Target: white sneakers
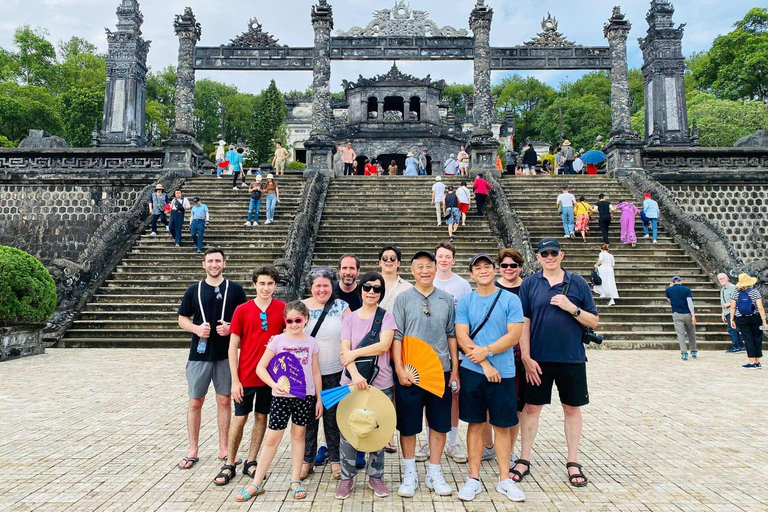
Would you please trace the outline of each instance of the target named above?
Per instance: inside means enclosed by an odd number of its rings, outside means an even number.
[[[246,221],[244,224],[244,226],[251,226],[251,222],[250,221]]]
[[[152,232],[148,235],[151,236],[156,236],[158,235],[154,232]]]
[[[456,463],[467,463],[468,459],[467,455],[459,443],[455,443],[447,447],[446,452]]]
[[[259,225],[257,221],[253,221],[251,225],[253,226],[257,226]]]
[[[483,490],[481,482],[479,480],[472,478],[467,478],[466,482],[458,492],[458,498],[463,501],[471,501]]]
[[[428,489],[433,491],[440,496],[450,496],[452,493],[452,488],[446,482],[442,470],[436,470],[428,473],[425,479],[425,484]]]
[[[526,497],[524,493],[512,479],[508,478],[499,482],[496,487],[496,491],[505,496],[513,502],[520,502],[525,501]],[[480,481],[469,477],[466,482],[459,491],[458,496],[461,501],[472,501],[483,489],[482,485]]]
[[[398,495],[402,497],[414,497],[416,489],[420,486],[419,485],[418,475],[415,471],[411,473],[406,473],[400,486],[398,490]]]
[[[232,190],[239,190],[238,187],[235,186],[235,188],[234,186]]]
[[[484,446],[482,454],[481,461],[485,461],[492,460],[496,457],[495,448],[493,446],[489,448]]]
[[[421,445],[419,449],[415,453],[415,460],[419,462],[425,461],[429,459],[429,447],[428,443],[426,443]]]

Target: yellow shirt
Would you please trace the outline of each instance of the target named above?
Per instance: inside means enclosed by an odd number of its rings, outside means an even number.
[[[592,207],[586,202],[576,202],[574,209],[574,213],[578,218],[578,215],[584,214],[591,215],[592,213]]]

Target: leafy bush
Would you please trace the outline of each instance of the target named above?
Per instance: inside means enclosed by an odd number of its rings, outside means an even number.
[[[30,324],[35,325],[42,324],[54,311],[57,303],[56,288],[54,281],[50,274],[40,261],[22,250],[5,246],[0,246],[0,326],[20,324]]]
[[[286,165],[286,169],[289,170],[301,170],[306,169],[306,165],[298,161],[291,161]]]

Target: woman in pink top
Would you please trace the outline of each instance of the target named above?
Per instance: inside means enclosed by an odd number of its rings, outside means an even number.
[[[477,207],[477,212],[479,216],[484,216],[485,204],[487,196],[492,189],[489,183],[484,178],[483,173],[478,173],[477,177],[472,186],[474,191]]]

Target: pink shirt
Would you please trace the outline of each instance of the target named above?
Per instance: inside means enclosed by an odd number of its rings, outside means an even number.
[[[369,318],[364,320],[358,316],[359,309],[347,315],[342,322],[341,339],[350,341],[352,350],[356,349],[362,340],[367,336],[372,326],[375,315],[373,315]],[[378,356],[379,373],[373,383],[375,387],[381,390],[387,389],[393,386],[393,374],[391,365],[389,352],[388,351]],[[386,312],[383,318],[381,332],[388,330],[396,331],[397,327],[394,316],[391,312]],[[344,371],[339,385],[345,385],[351,383],[351,379],[346,376],[346,371]]]
[[[355,151],[351,148],[346,148],[346,146],[342,147],[337,147],[338,151],[342,153],[342,159],[344,163],[352,163],[356,160],[356,155]]]
[[[477,177],[473,184],[473,188],[476,194],[488,194],[491,188],[488,182],[482,178]]]
[[[297,341],[289,339],[285,334],[281,334],[274,337],[267,345],[267,349],[273,351],[276,355],[284,352],[288,352],[296,356],[303,367],[306,384],[306,396],[315,395],[315,388],[312,370],[312,362],[314,355],[318,353],[319,349],[316,340],[312,337],[307,335],[304,341]],[[281,397],[288,397],[293,396],[278,392],[274,388],[271,395]]]

